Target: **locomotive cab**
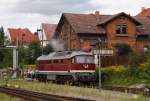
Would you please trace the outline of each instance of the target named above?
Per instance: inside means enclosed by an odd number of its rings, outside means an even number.
[[[80,72],[85,70],[88,71],[86,70],[90,71],[94,71],[95,69],[94,57],[89,55],[90,56],[86,55],[87,56],[81,55],[79,55],[72,58],[72,65],[71,69],[72,71],[75,70],[80,71]]]

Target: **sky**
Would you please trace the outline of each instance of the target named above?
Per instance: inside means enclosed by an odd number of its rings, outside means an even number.
[[[145,7],[146,8],[150,7],[150,0],[0,0],[0,14],[1,14],[0,18],[0,22],[1,26],[3,26],[6,31],[8,27],[9,28],[28,28],[33,32],[35,32],[37,28],[40,28],[42,22],[43,23],[52,23],[57,24],[59,21],[62,14],[63,13],[94,13],[95,11],[99,11],[101,15],[102,14],[115,14],[121,12],[125,12],[128,14],[134,15],[138,14],[141,10],[141,7]]]

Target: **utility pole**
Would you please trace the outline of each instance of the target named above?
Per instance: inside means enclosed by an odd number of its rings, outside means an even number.
[[[43,54],[43,32],[42,27],[41,29],[37,29],[37,32],[41,32],[42,38],[41,42],[42,52],[42,56]]]
[[[99,82],[99,91],[101,91],[101,85],[102,87],[101,82],[102,82],[101,77],[102,77],[101,74],[101,55],[102,45],[104,42],[105,41],[99,38],[98,39],[94,44],[90,45],[98,48],[98,52],[96,53],[98,56],[98,63],[99,75],[98,74]]]
[[[99,37],[98,42],[99,54],[99,59],[98,57],[99,65],[98,63],[99,71],[99,90],[101,93],[101,47],[102,41]]]

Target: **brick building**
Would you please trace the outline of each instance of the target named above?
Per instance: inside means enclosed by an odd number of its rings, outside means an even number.
[[[141,9],[142,11],[138,14],[136,15],[139,16],[149,16],[150,18],[150,8],[141,7],[143,8]]]
[[[113,49],[116,45],[121,44],[126,44],[130,46],[133,50],[139,51],[143,51],[145,47],[148,47],[150,43],[149,37],[150,33],[150,19],[149,17],[137,16],[131,16],[123,12],[113,15],[103,15],[96,11],[95,14],[80,14],[64,13],[61,18],[56,29],[55,38],[57,38],[63,41],[66,50],[74,49],[91,48],[91,46],[90,45],[100,37],[101,38],[105,40],[105,45],[104,47],[108,49]]]

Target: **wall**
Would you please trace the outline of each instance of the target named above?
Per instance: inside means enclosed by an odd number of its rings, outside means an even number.
[[[106,26],[106,30],[108,37],[108,48],[112,48],[117,44],[123,44],[121,43],[127,44],[134,50],[136,50],[136,26],[131,20],[124,16],[121,16],[117,18],[111,22]],[[127,33],[128,33],[127,36],[117,36],[116,31],[116,25],[120,25],[121,24],[126,24],[128,28]]]
[[[80,48],[80,46],[79,39],[77,35],[72,28],[72,27],[66,19],[67,18],[63,17],[61,26],[58,27],[60,27],[58,32],[60,35],[59,34],[59,39],[61,39],[64,44],[65,51],[66,50],[75,49],[76,48]]]
[[[144,46],[150,46],[150,41],[147,37],[147,39],[143,39],[137,40],[137,42],[136,46],[138,51],[144,51]]]

